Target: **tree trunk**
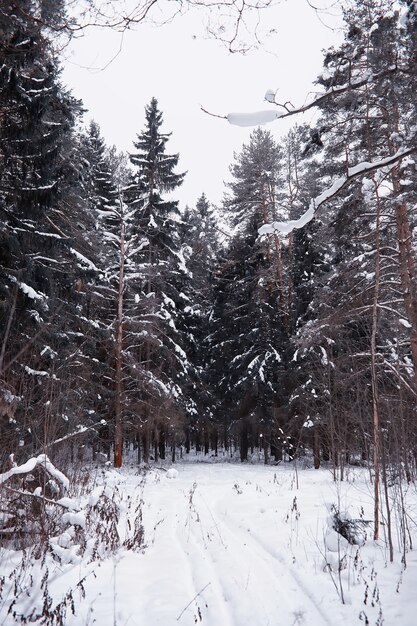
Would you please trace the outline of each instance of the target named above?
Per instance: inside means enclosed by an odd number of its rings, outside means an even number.
[[[122,218],[120,237],[120,257],[119,272],[118,291],[115,348],[115,400],[114,404],[115,414],[114,462],[114,467],[119,469],[122,465],[123,447],[122,408],[122,365],[123,343],[123,315],[124,293],[124,274],[125,252],[125,226]],[[122,201],[120,198],[121,209],[122,211]]]
[[[248,453],[248,435],[246,423],[241,425],[240,440],[240,454],[241,462],[247,461]]]
[[[139,466],[142,460],[141,457],[141,438],[139,433],[138,431],[136,435],[137,451],[137,463]]]
[[[378,305],[380,285],[380,204],[378,195],[376,189],[377,199],[376,230],[375,255],[375,285],[372,312],[371,344],[370,348],[371,354],[372,405],[373,407],[373,432],[374,456],[374,541],[378,540],[379,534],[379,486],[380,478],[379,455],[379,401],[377,371],[377,345]]]
[[[404,304],[407,317],[411,327],[411,331],[410,346],[414,369],[414,381],[417,386],[417,293],[416,270],[413,253],[412,244],[412,237],[409,220],[407,204],[403,202],[396,207],[396,218],[397,234],[401,280]]]
[[[212,443],[211,441],[211,446],[214,452],[216,458],[218,455],[218,434],[217,427],[215,427],[212,433],[211,437]]]
[[[149,432],[147,426],[148,425],[145,425],[145,429],[142,436],[143,440],[143,457],[144,463],[148,464],[149,462],[149,449],[150,445],[149,438]]]
[[[269,464],[269,445],[267,441],[267,438],[264,434],[263,441],[264,460],[264,464],[267,465]]]
[[[165,433],[164,429],[161,429],[159,437],[159,455],[161,460],[165,460],[166,456],[166,446]]]
[[[319,470],[320,466],[320,442],[319,429],[317,425],[314,426],[313,435],[313,456],[314,468]]]

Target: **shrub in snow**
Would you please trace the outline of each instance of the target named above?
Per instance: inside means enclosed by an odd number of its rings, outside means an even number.
[[[84,577],[73,587],[60,596],[60,600],[56,605],[49,589],[50,573],[45,559],[33,561],[29,551],[23,551],[18,565],[6,576],[0,578],[0,592],[0,610],[4,609],[2,615],[6,617],[2,624],[41,624],[45,626],[62,626],[66,623],[66,619],[69,614],[75,615],[75,600],[85,596],[84,582],[89,574]]]
[[[335,505],[331,505],[331,514],[328,520],[328,526],[324,536],[325,554],[325,569],[332,571],[340,571],[346,568],[347,564],[347,556],[350,546],[363,546],[366,540],[366,528],[371,522],[367,520],[359,519],[352,519],[350,515],[347,511],[340,511]]]
[[[110,488],[104,487],[96,497],[90,497],[90,501],[86,508],[86,522],[88,529],[88,535],[94,538],[94,543],[91,555],[91,560],[103,558],[116,551],[120,545],[120,539],[117,527],[120,515],[120,495],[117,487]]]
[[[17,465],[11,456],[10,461],[11,466],[9,470],[0,475],[0,486],[2,486],[2,509],[3,514],[0,520],[0,544],[10,548],[21,549],[31,545],[37,545],[37,556],[41,555],[49,537],[61,523],[61,519],[63,506],[59,504],[58,500],[66,491],[68,487],[68,479],[52,464],[47,456],[42,454],[29,460],[21,466]]]
[[[18,466],[11,461],[12,468],[0,475],[0,483],[2,500],[0,508],[0,544],[12,551],[17,549],[15,568],[11,567],[6,577],[0,575],[0,616],[7,615],[6,622],[9,618],[16,624],[39,623],[48,626],[61,626],[66,623],[66,617],[75,611],[75,600],[84,594],[83,584],[85,577],[63,595],[57,605],[50,593],[50,583],[56,574],[56,561],[58,561],[60,571],[65,572],[65,566],[84,563],[106,558],[115,552],[121,544],[118,528],[122,506],[122,495],[117,487],[104,485],[76,498],[69,496],[69,481],[50,461],[44,454]],[[127,537],[123,544],[127,550],[143,549],[144,531],[142,521],[142,509],[143,501],[142,497],[138,500],[128,500],[127,523]],[[132,503],[136,506],[134,513],[134,521],[129,513]],[[90,567],[89,575],[94,574]]]
[[[123,545],[129,550],[142,550],[144,547],[144,528],[143,523],[142,510],[143,500],[141,499],[138,504],[135,510],[134,529],[133,535],[125,540]],[[128,521],[129,528],[130,530],[130,521]]]
[[[0,475],[0,486],[3,485],[2,514],[0,518],[0,544],[8,548],[21,550],[36,545],[34,557],[39,558],[47,551],[61,563],[77,563],[87,553],[91,560],[103,558],[117,550],[121,544],[117,528],[120,515],[120,496],[117,487],[109,488],[105,486],[97,489],[90,496],[87,502],[82,506],[79,501],[66,495],[69,485],[68,478],[54,466],[45,454],[31,459],[19,467],[11,461],[12,467],[6,472]]]
[[[331,521],[333,529],[346,540],[349,544],[361,546],[365,544],[367,537],[367,529],[371,522],[370,520],[356,519],[352,519],[348,512],[341,512],[333,505],[333,513]]]

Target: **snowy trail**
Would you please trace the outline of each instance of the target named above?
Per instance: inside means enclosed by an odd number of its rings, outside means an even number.
[[[157,502],[157,519],[164,520],[157,525],[156,553],[151,557],[152,548],[147,549],[151,565],[143,579],[152,578],[155,567],[161,577],[151,586],[144,586],[144,596],[155,595],[159,599],[143,607],[143,623],[162,624],[192,624],[201,622],[207,626],[241,626],[247,624],[263,626],[275,626],[279,624],[307,623],[316,626],[333,623],[293,574],[290,565],[283,556],[273,554],[253,536],[251,521],[240,506],[239,483],[251,477],[250,468],[228,467],[218,477],[215,469],[205,466],[180,467],[177,480],[167,482],[148,495],[153,503]],[[176,572],[177,587],[172,587],[172,562]],[[271,482],[273,470],[266,467],[265,479]]]
[[[242,554],[246,563],[251,562],[251,572],[260,582],[259,588],[251,588],[250,601],[257,600],[262,607],[265,614],[263,624],[277,624],[278,615],[281,624],[290,624],[302,617],[307,624],[321,624],[331,626],[333,623],[331,618],[321,609],[320,604],[294,570],[289,559],[273,547],[277,544],[268,545],[257,535],[256,528],[246,528],[230,515],[226,518],[225,529],[229,540],[233,546],[234,554]],[[285,587],[281,582],[286,579]],[[238,620],[236,624],[243,623]],[[270,581],[266,586],[265,581]]]
[[[142,496],[146,548],[141,552],[121,550],[117,558],[105,561],[95,568],[96,579],[90,578],[86,584],[87,598],[77,604],[76,615],[67,620],[66,626],[98,624],[102,626],[274,626],[343,626],[347,623],[360,624],[359,613],[364,608],[373,625],[378,617],[378,607],[363,606],[363,582],[355,582],[352,568],[350,589],[346,584],[347,605],[341,604],[330,575],[324,571],[319,546],[326,523],[326,502],[334,496],[334,487],[325,473],[304,473],[300,490],[295,489],[294,474],[291,468],[225,464],[184,463],[177,465],[178,476],[170,480],[162,469],[154,469],[148,473],[143,494],[138,491],[139,477],[129,472],[116,474],[120,490],[135,501]],[[384,606],[385,614],[398,616],[396,587],[385,592],[392,595],[392,605]],[[357,487],[347,485],[351,502],[355,496]],[[362,573],[371,570],[364,560]],[[401,615],[402,624],[413,624]]]
[[[253,531],[253,526],[245,522],[245,515],[239,520],[239,512],[233,506],[230,495],[226,496],[218,489],[203,489],[201,495],[196,488],[196,501],[199,495],[202,505],[198,508],[199,518],[193,525],[193,551],[188,547],[189,553],[195,566],[208,561],[215,564],[215,569],[211,568],[215,579],[215,586],[223,589],[223,595],[227,597],[231,615],[230,626],[237,626],[241,624],[261,624],[265,625],[290,624],[304,619],[308,624],[329,625],[334,623],[322,610],[300,579],[292,570],[291,563],[276,550],[272,550],[256,537]],[[199,539],[207,533],[207,540]],[[219,624],[218,619],[208,624]]]

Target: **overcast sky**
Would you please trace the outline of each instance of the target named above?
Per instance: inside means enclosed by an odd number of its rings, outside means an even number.
[[[73,42],[68,52],[62,80],[84,104],[88,111],[84,117],[87,124],[91,118],[98,123],[107,142],[127,152],[133,151],[132,142],[144,126],[144,106],[155,96],[164,115],[163,131],[173,133],[167,147],[169,153],[180,153],[179,171],[188,171],[185,181],[176,194],[182,206],[193,205],[204,190],[211,203],[220,204],[224,191],[223,181],[230,180],[228,169],[233,160],[233,151],[239,152],[243,143],[248,141],[251,129],[234,127],[224,121],[210,117],[201,112],[200,105],[217,114],[275,108],[263,100],[267,89],[278,90],[277,99],[299,105],[314,91],[313,81],[321,70],[322,50],[341,40],[341,33],[331,29],[338,23],[331,14],[321,14],[322,23],[306,0],[283,0],[263,13],[264,25],[276,32],[265,40],[262,48],[244,55],[230,53],[220,44],[204,36],[203,12],[189,13],[164,26],[140,25],[122,36],[108,29],[90,30]],[[296,120],[291,118],[287,121],[276,121],[267,126],[278,139]],[[299,119],[299,123],[312,121],[315,112],[309,112]],[[332,4],[331,0],[316,0],[313,4],[323,6]]]

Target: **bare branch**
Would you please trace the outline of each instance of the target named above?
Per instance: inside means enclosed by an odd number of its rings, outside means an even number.
[[[210,116],[222,119],[226,119],[227,121],[227,116],[220,115],[212,113],[207,110],[202,106],[200,106],[200,109],[205,113]]]

